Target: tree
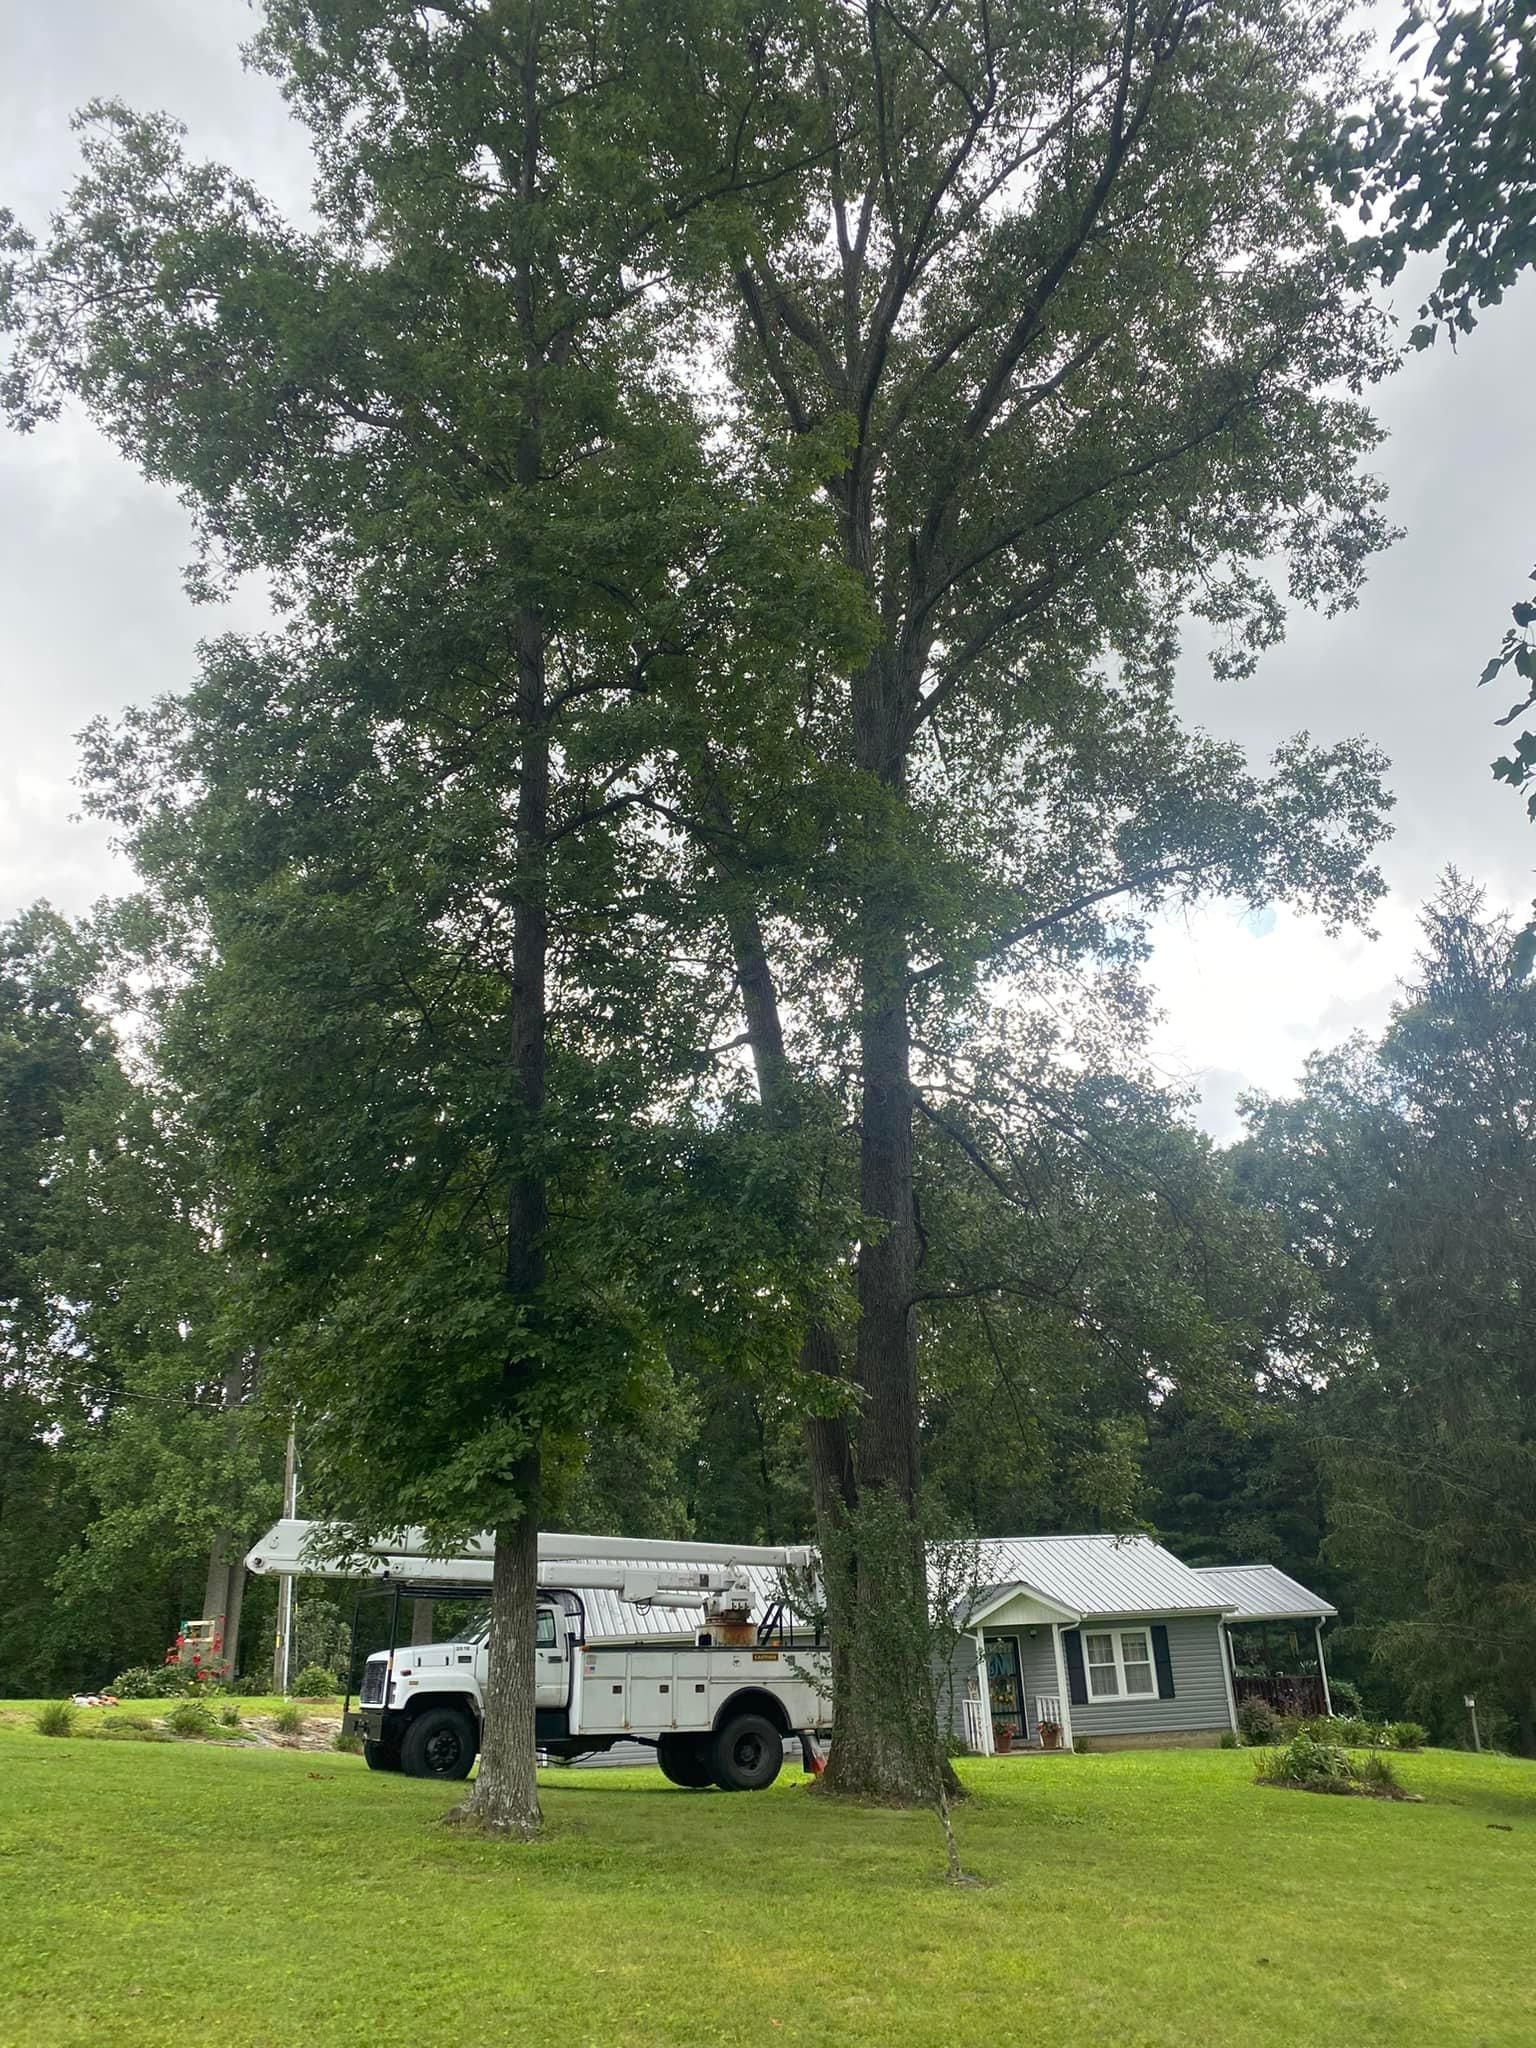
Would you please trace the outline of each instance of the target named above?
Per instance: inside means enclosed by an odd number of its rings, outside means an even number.
[[[1294,7],[1120,6],[1080,13],[953,4],[919,14],[889,0],[786,20],[769,54],[813,144],[793,215],[738,206],[723,250],[722,305],[732,318],[733,427],[817,463],[843,566],[865,591],[879,636],[849,682],[811,680],[824,753],[849,773],[850,809],[870,850],[849,879],[843,1028],[857,1047],[859,1143],[858,1317],[844,1401],[812,1422],[824,1556],[850,1559],[849,1582],[829,1586],[835,1638],[848,1644],[896,1598],[914,1615],[925,1597],[918,1510],[920,1421],[915,1322],[914,1037],[981,965],[1003,972],[1045,934],[1101,935],[1092,911],[1118,897],[1144,906],[1212,878],[1175,827],[1164,847],[1115,816],[1098,840],[1107,871],[1090,886],[1054,864],[1049,775],[1083,672],[1118,664],[1148,690],[1138,707],[1148,731],[1165,732],[1173,624],[1186,604],[1230,634],[1229,665],[1243,669],[1278,632],[1282,606],[1253,565],[1288,552],[1295,596],[1346,603],[1382,529],[1375,492],[1356,472],[1375,430],[1338,386],[1358,388],[1385,364],[1376,320],[1350,290],[1312,138],[1336,126],[1355,83],[1352,52],[1333,19]],[[922,1710],[892,1734],[889,1668],[860,1657],[878,1699],[840,1678],[830,1783],[886,1798],[921,1794],[942,1769]],[[839,1525],[884,1499],[900,1503],[912,1529],[904,1564],[867,1569]],[[774,1068],[784,1034],[761,998],[772,970],[738,919],[740,970],[760,1075]],[[1339,788],[1363,763],[1300,766],[1317,810],[1342,816]],[[1353,857],[1341,857],[1334,903],[1347,915],[1357,900]]]
[[[1454,343],[1536,260],[1536,23],[1522,0],[1480,0],[1470,7],[1451,0],[1413,0],[1393,41],[1411,81],[1407,90],[1382,95],[1370,115],[1353,115],[1341,133],[1336,188],[1341,199],[1357,204],[1368,228],[1357,245],[1361,264],[1390,283],[1413,254],[1438,253],[1442,267],[1409,337],[1412,347],[1425,349],[1442,333]],[[1483,685],[1512,668],[1524,694],[1498,722],[1509,727],[1536,703],[1535,604],[1517,602],[1503,645],[1481,672]],[[1494,765],[1495,776],[1518,789],[1536,782],[1536,733],[1526,730]],[[1521,937],[1522,959],[1536,958],[1535,923]]]
[[[1479,894],[1453,874],[1426,910],[1417,972],[1382,1039],[1314,1058],[1296,1100],[1256,1102],[1242,1169],[1321,1285],[1334,1353],[1318,1430],[1327,1476],[1331,1555],[1356,1573],[1360,1619],[1375,1656],[1443,1726],[1459,1726],[1459,1695],[1471,1690],[1515,1719],[1527,1748],[1536,1740],[1536,1673],[1531,1586],[1536,1575],[1536,1438],[1532,1428],[1536,1278],[1536,1112],[1532,1099],[1536,991],[1514,963],[1510,923],[1486,912]]]
[[[728,615],[733,578],[771,587],[779,557],[749,505],[717,485],[688,408],[663,368],[651,302],[676,222],[755,175],[779,140],[732,22],[701,8],[691,36],[659,37],[646,7],[322,5],[272,4],[256,50],[317,136],[319,227],[301,235],[228,172],[187,163],[172,125],[105,106],[87,117],[87,174],[41,253],[16,232],[8,298],[20,335],[7,393],[23,427],[75,392],[146,470],[180,485],[197,519],[205,584],[220,567],[266,569],[293,623],[264,642],[218,644],[188,707],[163,706],[93,740],[97,800],[126,830],[162,915],[206,920],[210,959],[168,1017],[160,1052],[193,1092],[243,1205],[243,1243],[263,1272],[269,1398],[303,1406],[311,1475],[356,1530],[420,1520],[447,1540],[490,1522],[496,1533],[491,1670],[480,1774],[465,1811],[497,1830],[526,1835],[539,1824],[531,1739],[533,1595],[543,1448],[620,1415],[656,1344],[639,1298],[644,1265],[618,1219],[678,1218],[655,1184],[719,1148],[721,1129],[662,1134],[657,1099],[698,1061],[698,987],[674,955],[680,930],[664,842],[643,820],[635,765],[658,747],[671,664],[686,669],[685,726],[711,728],[686,653]],[[692,66],[708,52],[716,85],[741,105],[701,122]],[[813,580],[802,568],[774,602],[797,627]],[[625,1210],[624,1175],[639,1161],[650,1186]]]

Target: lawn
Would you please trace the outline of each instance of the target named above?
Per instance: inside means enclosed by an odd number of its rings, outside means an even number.
[[[870,2044],[1258,2048],[1530,2045],[1536,2004],[1536,1764],[1431,1752],[1402,1761],[1401,1774],[1426,1804],[1391,1804],[1259,1789],[1242,1752],[1174,1752],[997,1760],[961,1766],[974,1795],[958,1819],[964,1857],[983,1887],[946,1888],[932,1818],[835,1807],[808,1794],[797,1770],[762,1796],[679,1793],[652,1772],[551,1772],[544,1781],[549,1837],[534,1849],[501,1848],[435,1827],[452,1789],[368,1772],[348,1755],[38,1737],[8,1702],[0,1731],[0,2045],[17,2048],[148,2048],[195,2034],[234,2048],[352,2048],[367,2040],[482,2048],[706,2048],[706,2044]]]

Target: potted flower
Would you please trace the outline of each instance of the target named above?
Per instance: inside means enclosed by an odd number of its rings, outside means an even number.
[[[1043,1720],[1037,1725],[1043,1749],[1048,1750],[1055,1750],[1060,1747],[1061,1731],[1060,1723],[1050,1720]]]
[[[1006,1754],[1010,1752],[1015,1731],[1011,1721],[993,1720],[992,1729],[995,1753]]]

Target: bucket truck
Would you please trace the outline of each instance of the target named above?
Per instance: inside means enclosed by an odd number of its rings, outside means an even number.
[[[566,1762],[632,1741],[654,1747],[663,1773],[677,1786],[763,1789],[778,1777],[787,1738],[798,1737],[807,1769],[819,1768],[813,1742],[831,1720],[825,1651],[818,1637],[785,1626],[785,1602],[773,1592],[770,1571],[812,1568],[814,1553],[798,1548],[639,1542],[598,1536],[541,1535],[535,1658],[535,1740],[539,1749]],[[447,1779],[466,1778],[478,1753],[487,1667],[487,1623],[443,1644],[395,1646],[369,1657],[347,1730],[361,1735],[370,1769]],[[493,1555],[490,1537],[477,1538],[452,1559],[434,1555],[420,1531],[408,1530],[362,1552],[344,1549],[333,1530],[300,1521],[280,1521],[247,1556],[255,1573],[365,1579],[402,1597],[489,1594]],[[675,1612],[678,1628],[639,1641],[605,1636],[592,1628],[583,1594],[612,1594],[632,1612]]]

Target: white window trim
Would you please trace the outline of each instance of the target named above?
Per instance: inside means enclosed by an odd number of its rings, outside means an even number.
[[[1123,1702],[1138,1702],[1159,1697],[1155,1649],[1150,1625],[1125,1628],[1083,1627],[1082,1634],[1085,1686],[1089,1705],[1112,1705]],[[1108,1637],[1112,1647],[1118,1691],[1112,1694],[1094,1692],[1092,1682],[1093,1663],[1087,1654],[1089,1637]],[[1124,1634],[1137,1634],[1145,1640],[1148,1657],[1130,1661],[1146,1664],[1151,1684],[1148,1689],[1129,1689],[1126,1678],[1126,1660],[1123,1650]],[[1097,1668],[1108,1669],[1102,1662]]]

